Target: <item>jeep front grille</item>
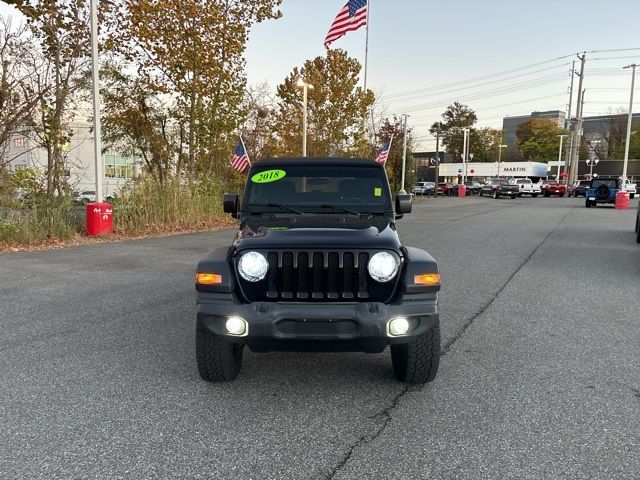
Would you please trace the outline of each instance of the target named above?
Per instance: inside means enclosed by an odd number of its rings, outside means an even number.
[[[269,265],[269,272],[264,280],[253,283],[237,277],[243,294],[248,301],[309,301],[313,302],[332,301],[380,301],[385,302],[393,295],[397,282],[397,278],[383,284],[373,281],[368,274],[367,267],[370,256],[375,252],[366,251],[316,250],[299,251],[281,250],[259,251],[267,258]]]

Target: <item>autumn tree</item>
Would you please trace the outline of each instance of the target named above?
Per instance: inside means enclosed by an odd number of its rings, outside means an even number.
[[[23,132],[32,122],[43,91],[38,85],[43,72],[43,65],[44,61],[38,53],[32,41],[27,35],[27,29],[25,25],[12,29],[11,21],[3,16],[0,20],[0,170],[14,158],[5,157],[5,152],[11,138],[15,133]]]
[[[279,155],[301,155],[303,117],[302,113],[303,91],[297,84],[300,78],[314,87],[308,91],[308,155],[313,156],[371,156],[371,147],[366,138],[365,127],[366,116],[374,100],[373,92],[369,90],[365,91],[359,86],[361,66],[359,62],[340,49],[329,49],[327,54],[305,62],[303,66],[294,68],[282,84],[277,87],[278,100],[276,130],[279,142]]]
[[[439,132],[441,140],[447,152],[451,153],[456,161],[461,161],[463,152],[464,136],[463,129],[472,127],[477,121],[477,115],[471,108],[458,102],[454,102],[453,104],[449,105],[442,115],[442,121],[436,122],[430,127],[430,133],[434,135]]]
[[[522,158],[531,161],[547,162],[557,157],[558,153],[560,140],[559,135],[563,134],[567,134],[567,131],[559,127],[556,121],[549,119],[532,119],[519,125],[516,130],[516,143],[520,151]]]
[[[119,4],[111,22],[111,34],[107,46],[133,65],[150,90],[162,95],[171,105],[174,128],[180,132],[177,157],[184,160],[184,171],[192,175],[195,171],[214,172],[221,176],[227,173],[227,160],[234,141],[233,136],[243,120],[241,107],[246,81],[243,56],[250,28],[254,23],[282,16],[277,9],[282,0],[226,0],[222,1],[186,0],[175,2],[164,0],[125,0]]]
[[[125,73],[117,64],[109,63],[101,70],[103,113],[103,140],[105,148],[111,148],[129,156],[142,159],[147,171],[161,182],[170,175],[177,149],[175,135],[169,124],[170,114],[167,107],[150,87],[137,76]]]
[[[243,109],[245,112],[245,121],[242,127],[243,140],[249,156],[252,160],[258,160],[269,157],[274,156],[277,151],[277,140],[275,136],[276,107],[276,101],[275,96],[272,91],[266,83],[247,88],[243,105]]]
[[[89,79],[89,2],[85,0],[13,0],[6,2],[14,5],[26,17],[29,28],[46,62],[43,76],[39,83],[39,115],[34,120],[31,128],[39,144],[47,151],[46,188],[47,194],[51,196],[61,193],[65,190],[65,149],[74,133],[69,125],[77,109],[78,93],[87,87]]]
[[[380,148],[393,138],[393,140],[386,165],[386,169],[392,191],[396,192],[400,190],[401,184],[403,153],[404,129],[404,119],[400,116],[387,117],[383,119],[377,135],[378,141],[377,147]],[[405,189],[409,187],[414,183],[415,177],[412,166],[414,163],[412,159],[413,145],[414,141],[412,128],[407,128],[407,164],[405,170]]]

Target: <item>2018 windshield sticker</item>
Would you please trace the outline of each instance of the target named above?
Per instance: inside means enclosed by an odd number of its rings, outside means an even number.
[[[268,183],[278,181],[286,176],[286,172],[283,170],[277,169],[273,169],[257,173],[250,178],[253,183]]]

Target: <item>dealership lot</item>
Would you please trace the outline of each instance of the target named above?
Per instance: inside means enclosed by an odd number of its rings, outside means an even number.
[[[439,261],[444,283],[440,299],[444,354],[437,380],[421,388],[408,388],[393,380],[388,354],[245,354],[243,372],[233,384],[208,384],[200,380],[195,366],[193,269],[198,259],[211,247],[229,243],[232,231],[179,236],[41,252],[0,255],[0,478],[383,478],[387,477],[484,478],[636,478],[640,467],[640,323],[640,249],[633,231],[636,210],[586,209],[582,198],[497,199],[470,197],[426,199],[397,224],[407,244],[426,249]]]

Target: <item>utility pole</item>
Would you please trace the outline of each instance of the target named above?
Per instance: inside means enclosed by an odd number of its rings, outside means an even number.
[[[407,147],[407,119],[408,115],[403,113],[404,119],[404,132],[403,151],[402,170],[401,177],[400,194],[406,194],[405,187],[404,189],[405,183],[406,157]]]
[[[568,171],[569,174],[565,182],[567,185],[575,180],[574,172],[577,172],[577,165],[582,134],[582,113],[581,104],[584,98],[583,92],[584,70],[586,59],[586,52],[583,52],[582,56],[577,55],[581,62],[580,73],[574,73],[579,76],[578,95],[578,99],[576,107],[576,117],[573,122],[572,134],[571,138],[570,157],[566,160],[570,160],[570,167]]]
[[[467,163],[469,144],[469,128],[464,127],[463,132],[464,135],[463,140],[463,178],[462,182],[464,183],[466,181],[467,167]]]
[[[573,139],[572,120],[571,115],[573,95],[574,86],[575,68],[575,59],[572,63],[571,74],[571,81],[569,91],[569,103],[568,105],[567,116],[565,120],[565,129],[570,130],[570,139],[566,146],[565,163],[563,170],[564,174],[568,174],[569,160],[571,158],[572,152]],[[558,180],[560,180],[560,177],[558,173]]]
[[[630,146],[630,142],[632,121],[633,99],[634,92],[635,74],[637,64],[632,64],[623,68],[632,68],[632,78],[631,85],[630,102],[628,116],[628,120],[626,138],[624,159],[623,168],[622,178],[623,182],[626,182],[628,163],[629,154]]]
[[[436,132],[436,158],[435,173],[436,193],[436,198],[437,196],[437,185],[439,182],[439,167],[440,159],[439,155],[440,131],[439,128]]]
[[[558,159],[557,178],[559,181],[560,175],[560,165],[562,157],[562,150],[563,140],[566,135],[562,134],[564,135],[558,135],[559,138],[560,136],[560,142]],[[565,168],[566,166],[566,161],[565,163]]]
[[[579,157],[582,136],[583,134],[583,117],[584,101],[586,90],[585,88],[579,96],[579,112],[577,120],[577,132],[576,143],[574,153],[575,160],[572,164],[571,175],[571,182],[575,181],[578,177]]]

